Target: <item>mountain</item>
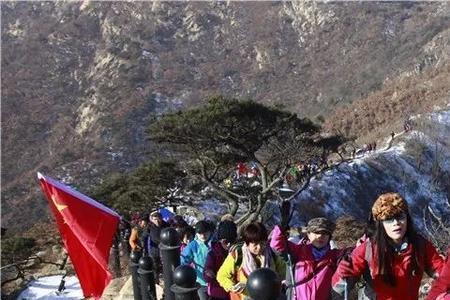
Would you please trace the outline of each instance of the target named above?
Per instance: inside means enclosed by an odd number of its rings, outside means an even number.
[[[344,215],[361,216],[368,216],[373,202],[381,193],[392,192],[398,192],[406,198],[409,204],[410,211],[420,228],[425,229],[424,219],[429,219],[429,208],[447,224],[450,224],[450,144],[448,140],[448,134],[450,130],[450,106],[442,110],[429,114],[422,115],[412,118],[412,130],[405,132],[397,133],[393,138],[389,135],[378,145],[378,151],[366,152],[344,162],[312,179],[309,186],[293,200],[297,208],[294,218],[296,222],[305,222],[307,218],[314,216],[327,215],[334,218]]]
[[[49,216],[36,180],[36,170],[54,177],[85,191],[99,183],[103,176],[115,172],[125,172],[157,154],[158,149],[146,140],[146,129],[152,118],[165,112],[201,105],[209,95],[222,94],[228,97],[250,98],[263,103],[277,105],[324,123],[325,128],[360,137],[362,143],[385,136],[388,131],[400,128],[405,117],[445,107],[449,100],[449,68],[450,4],[446,2],[226,2],[69,2],[1,2],[2,70],[1,74],[2,92],[2,225],[17,231]]]

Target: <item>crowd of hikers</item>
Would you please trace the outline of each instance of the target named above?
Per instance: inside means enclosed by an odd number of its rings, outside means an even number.
[[[269,232],[263,223],[255,222],[245,225],[240,232],[231,215],[225,215],[216,226],[213,222],[206,220],[199,221],[192,227],[179,216],[174,216],[166,223],[159,212],[154,212],[141,218],[137,226],[133,228],[129,240],[130,245],[134,251],[141,251],[152,257],[156,266],[155,274],[161,273],[161,263],[159,251],[159,236],[162,229],[169,226],[174,227],[179,233],[182,241],[180,261],[182,265],[189,265],[195,269],[200,287],[198,294],[199,299],[221,300],[248,299],[246,284],[248,276],[258,268],[269,268],[277,273],[282,283],[282,291],[280,299],[295,300],[306,299],[346,299],[349,292],[353,289],[358,289],[358,299],[392,299],[407,300],[419,298],[419,290],[424,273],[435,279],[426,300],[450,298],[450,267],[448,250],[447,259],[440,255],[432,244],[415,230],[408,208],[407,202],[397,193],[386,193],[379,196],[373,204],[365,233],[354,247],[339,249],[332,243],[332,239],[335,223],[323,217],[311,219],[302,230],[302,238],[294,239],[289,238],[291,231],[285,216],[289,215],[290,205],[287,201],[282,204],[282,221]]]

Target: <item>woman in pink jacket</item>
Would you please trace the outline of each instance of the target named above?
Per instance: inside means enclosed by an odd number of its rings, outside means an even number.
[[[276,251],[283,254],[289,254],[292,262],[295,266],[291,272],[293,272],[294,282],[288,282],[288,294],[291,295],[289,300],[326,300],[331,299],[331,283],[332,277],[339,259],[343,255],[344,250],[331,249],[330,242],[335,225],[330,221],[325,218],[316,218],[309,221],[305,229],[309,242],[307,243],[296,244],[287,240],[286,235],[282,227],[277,225],[272,232],[272,236],[270,246]]]

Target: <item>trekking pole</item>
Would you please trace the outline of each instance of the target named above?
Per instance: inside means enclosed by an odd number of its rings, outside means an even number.
[[[65,291],[65,278],[67,275],[67,273],[63,275],[57,291],[57,293],[58,295],[63,292],[64,289]]]
[[[345,278],[343,278],[344,290],[344,300],[348,300],[348,288],[347,279]]]
[[[64,275],[63,275],[57,291],[57,294],[63,293],[62,292],[65,288],[65,278],[67,275],[67,270]],[[64,257],[62,262],[59,268],[59,270],[63,270],[64,269],[68,259],[68,254],[66,253],[65,257]]]
[[[287,256],[288,258],[288,262],[290,275],[291,279],[292,291],[292,295],[293,295],[292,299],[297,299],[296,296],[296,292],[295,281],[293,267],[293,263],[291,254],[288,252]]]
[[[67,264],[68,256],[68,254],[66,253],[64,258],[63,259],[63,260],[60,266],[59,265],[59,270],[63,270],[64,269],[66,264]]]

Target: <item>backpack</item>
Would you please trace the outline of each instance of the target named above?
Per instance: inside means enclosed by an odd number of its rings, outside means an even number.
[[[238,270],[242,263],[243,257],[242,250],[243,242],[239,242],[239,243],[232,245],[229,250],[230,255],[232,255],[235,260],[234,266],[235,274],[235,281],[238,281]],[[241,300],[241,295],[237,293],[231,291],[229,292],[230,300]]]

